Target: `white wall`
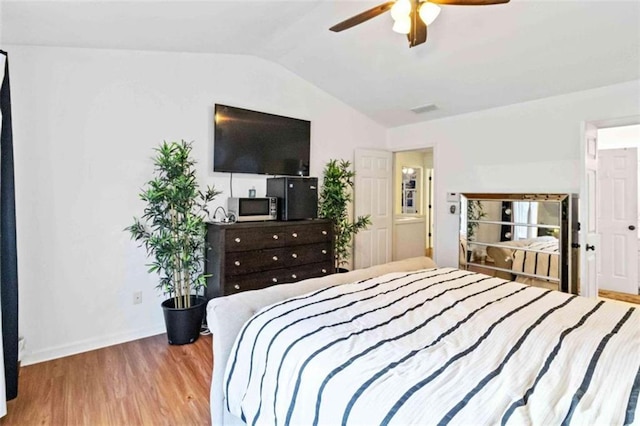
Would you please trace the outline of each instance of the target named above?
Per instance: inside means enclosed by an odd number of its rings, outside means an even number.
[[[640,80],[626,83],[437,120],[391,129],[388,133],[388,150],[401,150],[435,146],[435,170],[436,222],[434,228],[436,241],[435,252],[436,260],[440,266],[452,266],[457,264],[458,215],[450,214],[445,192],[539,192],[576,193],[580,192],[581,164],[580,154],[582,123],[586,121],[606,120],[640,114]]]
[[[158,333],[164,331],[160,302],[164,299],[155,288],[157,278],[146,273],[146,256],[123,230],[144,208],[138,197],[139,190],[152,174],[152,148],[164,140],[193,140],[201,183],[214,184],[225,192],[213,205],[224,204],[229,192],[229,175],[212,172],[214,102],[312,120],[311,175],[319,175],[328,157],[352,159],[354,147],[384,148],[386,134],[384,129],[356,111],[279,66],[257,58],[229,55],[186,54],[11,46],[17,198],[20,290],[20,328],[28,343],[24,360],[27,364]],[[244,194],[255,185],[258,197],[266,192],[265,177],[234,175],[234,195]],[[133,305],[133,292],[142,291],[143,304]]]

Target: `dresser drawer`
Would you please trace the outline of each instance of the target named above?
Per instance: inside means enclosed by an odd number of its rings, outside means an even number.
[[[287,247],[284,252],[285,266],[294,266],[312,263],[324,262],[332,260],[331,249],[332,245],[328,242],[324,243],[312,244],[297,246]]]
[[[268,270],[283,268],[287,266],[291,258],[290,248],[278,248],[255,251],[246,251],[230,252],[225,255],[225,275],[239,275]]]
[[[311,278],[320,277],[325,275],[334,274],[333,260],[323,262],[310,264],[301,266],[289,272],[290,282],[298,281]]]
[[[225,274],[231,276],[276,269],[296,267],[305,264],[322,262],[331,260],[331,243],[322,243],[318,244],[314,244],[253,251],[230,252],[225,255]]]
[[[308,224],[308,222],[301,222],[297,224],[290,225],[285,228],[285,245],[299,245],[326,242],[331,242],[332,235],[331,230],[331,223]]]
[[[253,229],[231,229],[226,231],[225,236],[225,251],[231,252],[255,250],[281,247],[285,245],[285,233],[283,228],[255,228]]]
[[[310,278],[318,277],[332,273],[332,262],[323,262],[297,267],[278,269],[242,275],[230,276],[226,278],[224,293],[226,295],[248,290],[252,290],[264,288],[275,285],[294,282]]]

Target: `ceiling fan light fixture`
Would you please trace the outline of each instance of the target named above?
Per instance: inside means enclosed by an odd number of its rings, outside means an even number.
[[[426,1],[421,4],[419,11],[419,15],[422,21],[427,25],[431,25],[435,20],[441,11],[440,7],[435,4],[428,1]]]
[[[402,34],[408,34],[411,30],[411,20],[409,16],[407,16],[396,20],[393,26],[393,31]]]
[[[392,17],[395,21],[401,20],[406,17],[410,15],[412,7],[410,0],[396,0],[395,4],[391,8],[390,12]]]

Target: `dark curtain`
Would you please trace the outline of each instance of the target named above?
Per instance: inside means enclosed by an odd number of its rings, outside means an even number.
[[[501,213],[501,221],[506,222],[513,222],[513,202],[502,202]],[[501,225],[500,241],[511,241],[513,238],[513,234],[514,230],[512,225]]]
[[[17,396],[18,388],[18,284],[17,261],[15,198],[13,149],[8,56],[6,52],[0,50],[0,54],[6,56],[4,76],[0,90],[0,110],[2,114],[2,128],[0,136],[0,244],[1,251],[0,258],[0,289],[2,320],[2,331],[6,388],[6,399],[11,400]]]

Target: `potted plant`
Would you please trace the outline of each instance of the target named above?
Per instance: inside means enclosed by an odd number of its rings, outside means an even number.
[[[332,220],[334,228],[334,251],[336,271],[341,272],[347,271],[341,267],[349,262],[351,243],[354,235],[372,223],[369,215],[357,217],[355,221],[351,221],[348,214],[348,207],[352,199],[352,190],[354,183],[355,172],[350,169],[350,161],[332,159],[325,165],[323,181],[319,197],[318,211],[320,217]]]
[[[207,205],[221,193],[211,186],[203,192],[199,190],[195,175],[194,161],[190,158],[191,144],[184,141],[178,142],[164,142],[156,149],[154,177],[145,186],[139,196],[146,204],[142,218],[134,218],[134,223],[126,229],[134,240],[139,241],[153,260],[149,265],[149,273],[158,273],[160,277],[158,288],[171,297],[162,303],[169,344],[177,345],[195,342],[198,338],[207,300],[197,294],[206,283],[206,276],[204,272],[206,226],[204,220],[208,214]]]
[[[468,200],[467,205],[467,238],[470,243],[476,240],[476,231],[480,223],[468,221],[470,220],[477,221],[483,219],[486,215],[483,204],[480,200]],[[475,259],[481,258],[479,251],[481,249],[477,247],[472,248],[472,244],[469,244],[467,248],[467,261],[472,261],[472,254]]]

